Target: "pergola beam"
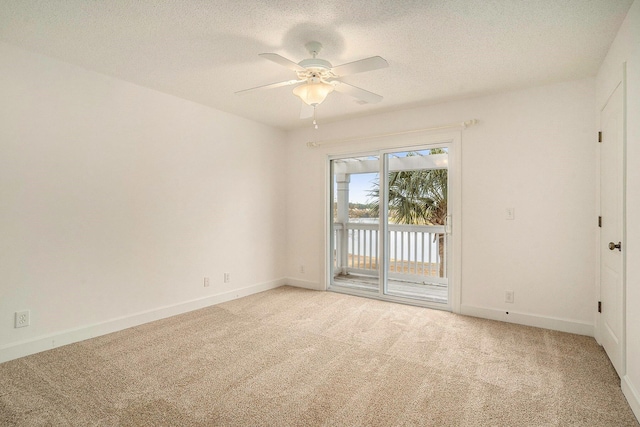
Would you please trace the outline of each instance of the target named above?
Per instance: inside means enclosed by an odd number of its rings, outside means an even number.
[[[421,156],[395,157],[390,158],[389,163],[389,169],[391,172],[398,171],[403,171],[429,169],[447,169],[448,165],[448,154],[431,154],[433,155]],[[375,159],[369,159],[353,160],[349,159],[348,161],[334,161],[334,173],[339,174],[349,174],[372,173],[379,172],[380,166],[379,160]]]

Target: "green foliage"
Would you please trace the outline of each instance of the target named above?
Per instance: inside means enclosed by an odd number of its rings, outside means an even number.
[[[349,209],[359,209],[364,210],[369,209],[373,206],[371,204],[355,203],[349,203]]]
[[[444,169],[423,170],[399,171],[390,172],[388,189],[389,195],[389,216],[391,221],[400,224],[435,225],[444,225],[447,213],[447,193],[448,171]],[[369,196],[372,200],[372,214],[377,217],[379,210],[379,182],[373,182],[374,187],[369,191]],[[429,154],[445,154],[443,149],[432,149]],[[411,152],[407,154],[407,157],[419,154]]]
[[[349,203],[349,218],[373,218],[377,217],[377,213],[374,214],[374,209],[372,204],[354,203]],[[333,217],[336,218],[337,216],[337,202],[334,202],[333,209]]]

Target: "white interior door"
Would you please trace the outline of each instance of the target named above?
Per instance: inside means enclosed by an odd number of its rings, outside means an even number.
[[[600,290],[601,312],[599,318],[599,326],[601,342],[611,361],[620,376],[624,376],[624,291],[623,256],[625,249],[623,239],[623,136],[623,87],[619,84],[601,113],[601,122],[602,142],[600,148],[600,206],[601,218],[600,241]]]

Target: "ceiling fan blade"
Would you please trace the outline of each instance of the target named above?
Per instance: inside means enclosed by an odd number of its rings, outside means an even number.
[[[293,85],[299,83],[305,82],[307,80],[289,80],[287,81],[286,81],[275,83],[264,85],[243,90],[241,90],[234,93],[237,94],[242,94],[253,91],[259,90],[270,89],[285,86]]]
[[[374,93],[365,90],[355,86],[336,80],[331,82],[335,82],[335,91],[343,93],[354,97],[358,99],[367,103],[377,103],[382,101],[383,97]]]
[[[344,76],[357,73],[375,70],[388,67],[388,62],[380,56],[375,56],[364,59],[340,65],[332,68],[333,73],[338,76]]]
[[[314,113],[314,107],[306,104],[307,103],[302,102],[300,114],[300,119],[305,119],[313,117]]]
[[[278,54],[274,53],[263,53],[258,55],[262,57],[276,63],[294,71],[306,71],[305,68],[290,60]]]

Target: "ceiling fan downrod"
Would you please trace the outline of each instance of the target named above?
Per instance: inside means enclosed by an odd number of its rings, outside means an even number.
[[[316,41],[311,41],[305,44],[305,46],[311,56],[315,59],[318,54],[322,48],[322,44]]]

